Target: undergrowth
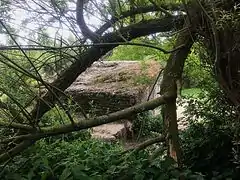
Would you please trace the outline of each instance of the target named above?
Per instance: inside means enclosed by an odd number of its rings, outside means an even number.
[[[59,140],[50,144],[44,140],[40,141],[22,155],[15,158],[3,167],[2,165],[1,179],[15,180],[18,179],[46,180],[47,179],[52,180],[57,179],[61,180],[78,179],[90,180],[111,179],[133,179],[137,180],[146,179],[178,179],[180,175],[187,177],[190,179],[194,179],[202,176],[192,173],[189,170],[181,171],[175,168],[173,160],[162,156],[158,156],[151,161],[149,151],[133,152],[122,154],[122,146],[115,143],[109,143],[91,139],[84,141],[76,139],[76,140],[69,142],[63,140]]]
[[[190,124],[186,130],[180,132],[181,145],[183,152],[183,160],[185,167],[181,171],[175,167],[174,161],[166,157],[166,148],[164,144],[157,144],[139,152],[133,151],[126,153],[122,153],[124,150],[120,143],[114,142],[104,142],[100,140],[91,139],[89,131],[85,131],[78,133],[69,134],[62,136],[47,138],[41,140],[27,150],[22,154],[12,159],[6,164],[0,166],[0,178],[12,180],[19,179],[38,180],[57,179],[64,180],[87,179],[96,180],[109,179],[126,180],[130,179],[137,180],[162,179],[160,180],[178,179],[183,176],[186,179],[212,179],[216,180],[227,179],[239,179],[240,175],[239,166],[240,168],[239,137],[239,124],[237,110],[229,104],[223,93],[216,89],[206,86],[196,97],[187,99],[182,99],[187,106],[185,116]],[[148,113],[138,114],[138,118],[135,120],[133,129],[142,137],[148,138],[157,134],[161,134],[163,130],[163,122],[160,116],[152,117]],[[52,121],[57,119],[54,112],[50,112],[46,118]]]

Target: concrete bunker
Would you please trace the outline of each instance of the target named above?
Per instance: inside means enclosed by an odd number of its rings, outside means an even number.
[[[86,114],[91,117],[111,113],[137,104],[159,96],[160,86],[159,80],[153,89],[153,85],[156,80],[161,69],[160,63],[156,61],[103,61],[101,62],[96,62],[77,78],[76,80],[65,92],[72,97]],[[115,134],[121,131],[124,127],[124,120],[115,123],[111,123],[93,128],[93,137],[104,138],[104,139],[113,138]],[[128,120],[130,120],[136,117],[129,117]]]
[[[154,82],[156,79],[161,68],[160,64],[155,61],[148,61],[144,62],[138,61],[104,61],[102,62],[96,62],[77,78],[75,82],[66,90],[66,93],[72,97],[75,102],[90,116],[102,115],[117,111],[134,105],[143,102],[147,100],[151,90]],[[160,90],[160,86],[158,82],[151,94],[150,99],[157,97]]]

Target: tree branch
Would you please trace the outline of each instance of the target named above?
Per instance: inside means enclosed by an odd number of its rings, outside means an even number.
[[[41,131],[37,132],[33,134],[22,135],[14,138],[10,138],[5,140],[2,140],[0,143],[5,143],[13,141],[11,140],[18,141],[23,140],[23,142],[22,142],[7,152],[0,155],[0,163],[2,163],[6,161],[10,158],[12,158],[20,153],[26,149],[34,143],[35,141],[45,137],[58,135],[61,134],[65,134],[70,132],[77,131],[104,124],[116,121],[120,119],[123,119],[128,117],[134,114],[153,109],[167,102],[172,100],[172,98],[171,94],[168,94],[150,101],[136,105],[132,107],[106,115],[100,116],[96,118],[92,118],[87,120],[83,119],[78,122],[76,122],[75,126],[72,126],[72,124],[64,125],[59,127],[51,128],[42,128]],[[151,141],[144,144],[143,144],[138,148],[140,149],[146,147],[147,144],[154,143]],[[161,141],[160,138],[159,141]]]
[[[139,46],[151,48],[158,50],[166,54],[168,54],[178,50],[182,48],[183,46],[183,45],[175,48],[171,50],[166,50],[160,47],[158,47],[152,44],[141,43],[125,42],[115,42],[113,43],[98,43],[88,44],[74,45],[58,47],[44,46],[39,47],[34,45],[33,46],[25,45],[21,46],[22,49],[28,51],[38,51],[53,50],[58,51],[56,50],[69,49],[83,47],[101,47],[105,46],[105,47],[114,45],[124,45]],[[16,46],[2,46],[1,45],[0,50],[17,50],[20,49]]]
[[[77,0],[76,7],[76,15],[77,23],[81,30],[84,37],[88,38],[92,41],[94,42],[98,42],[99,40],[99,35],[96,33],[95,33],[89,29],[84,20],[83,12],[84,6],[84,0]]]
[[[44,137],[59,135],[81,130],[86,129],[104,124],[110,123],[118,120],[130,117],[133,114],[135,114],[153,109],[172,100],[173,96],[171,94],[167,94],[158,98],[127,108],[116,112],[94,118],[86,119],[82,119],[75,123],[74,126],[71,124],[63,125],[58,127],[42,128],[33,134],[31,134],[23,135],[7,139],[0,141],[0,143],[7,143],[12,141],[13,140],[27,140],[31,139],[32,140],[36,140],[40,139]]]
[[[100,28],[96,31],[97,34],[101,34],[103,33],[114,24],[118,21],[120,20],[128,17],[134,15],[145,13],[156,11],[161,11],[161,8],[157,6],[145,6],[141,7],[135,8],[129,11],[122,12],[120,16],[118,17],[113,17],[109,20]]]
[[[142,6],[135,8],[132,9],[128,11],[122,12],[121,11],[121,15],[119,17],[115,16],[113,16],[110,20],[106,20],[107,22],[101,26],[98,30],[95,31],[95,33],[90,31],[90,29],[88,33],[93,33],[92,36],[99,36],[101,35],[114,24],[118,21],[122,19],[127,18],[127,17],[135,15],[140,14],[157,11],[161,11],[167,15],[168,17],[170,13],[167,14],[167,10],[176,11],[182,10],[183,8],[184,7],[174,4],[167,4],[163,3],[163,4],[156,6],[155,5],[151,6]],[[82,12],[82,18],[80,18],[80,13],[79,16],[80,20],[84,18]],[[82,24],[84,24],[86,25],[84,21]],[[80,22],[79,20],[78,22]]]
[[[162,142],[166,140],[166,135],[160,135],[159,137],[153,138],[145,141],[139,144],[138,144],[135,146],[128,149],[123,152],[124,153],[128,152],[133,150],[134,151],[136,152],[144,149],[149,146],[157,143]]]
[[[23,141],[23,142],[19,144],[15,147],[11,149],[7,152],[0,155],[0,164],[4,162],[5,162],[11,158],[12,158],[17,155],[24,150],[30,146],[34,143],[34,141],[26,140],[28,141]]]
[[[0,127],[10,128],[23,130],[24,131],[30,132],[34,132],[35,130],[36,129],[31,126],[24,124],[17,123],[13,122],[8,122],[0,121]]]
[[[178,51],[176,51],[170,55],[170,56],[164,70],[163,77],[161,84],[160,94],[165,94],[166,92],[170,92],[175,95],[175,99],[173,101],[166,103],[162,109],[163,116],[165,128],[169,134],[169,138],[167,143],[168,147],[168,155],[171,157],[178,163],[179,167],[182,167],[182,154],[179,140],[178,131],[176,107],[177,90],[177,86],[176,82],[181,79],[185,61],[189,53],[194,42],[195,36],[192,29],[191,29],[181,32],[177,38],[175,46],[177,47],[180,45],[185,44],[185,47]],[[187,27],[189,26],[189,22],[187,21],[185,25]]]
[[[108,33],[102,37],[102,42],[104,43],[125,42],[119,35],[119,33],[128,40],[130,40],[138,37],[147,35],[159,32],[165,32],[173,30],[175,28],[179,29],[182,25],[184,20],[182,16],[180,17],[168,17],[160,19],[146,21],[132,25],[128,27],[123,28],[118,32]],[[78,60],[73,63],[66,71],[62,73],[60,77],[52,83],[52,87],[53,86],[57,88],[52,88],[52,92],[54,92],[56,96],[62,94],[57,90],[63,91],[71,85],[79,75],[83,72],[96,61],[110,50],[118,45],[110,45],[106,47],[104,45],[102,46],[94,47],[90,48],[83,53],[81,55]],[[54,103],[56,99],[49,90],[43,98],[39,99],[39,101],[32,112],[32,119],[38,119],[42,117],[46,112],[50,110]]]
[[[155,33],[160,32],[165,32],[170,31],[176,28],[179,29],[182,25],[184,21],[184,17],[168,17],[160,19],[144,21],[121,29],[120,28],[119,32],[108,33],[102,37],[102,42],[104,43],[125,42],[119,35],[119,33],[125,38],[130,41],[135,38]],[[106,47],[104,45],[102,46],[94,47],[90,48],[83,53],[81,55],[66,71],[62,73],[60,77],[52,83],[52,87],[53,86],[57,88],[52,88],[52,92],[56,95],[60,95],[62,93],[59,91],[63,91],[71,85],[79,75],[83,72],[96,61],[110,50],[118,45],[110,45]],[[38,119],[42,117],[46,112],[50,110],[54,103],[56,99],[49,90],[39,101],[32,112],[32,119]]]

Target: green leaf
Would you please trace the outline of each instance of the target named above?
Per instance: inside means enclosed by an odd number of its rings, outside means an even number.
[[[92,178],[90,178],[87,174],[80,170],[85,167],[81,166],[83,165],[80,166],[76,166],[76,167],[72,169],[73,179],[76,180],[92,180]]]
[[[69,179],[69,178],[71,174],[71,172],[69,168],[65,168],[61,175],[60,174],[59,180],[65,180]]]
[[[33,178],[34,174],[34,169],[32,167],[29,171],[27,176],[29,180],[31,180]]]
[[[133,179],[139,180],[143,180],[144,178],[144,174],[140,174],[140,173],[134,176],[136,177]]]
[[[168,175],[164,173],[165,174],[161,174],[161,175],[157,177],[157,180],[169,180],[169,176]]]

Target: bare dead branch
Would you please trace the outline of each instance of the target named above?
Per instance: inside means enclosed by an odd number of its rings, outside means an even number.
[[[160,70],[158,74],[157,78],[156,78],[154,83],[148,96],[147,101],[149,101],[152,94],[158,81],[159,81],[161,75],[164,70],[164,68]]]
[[[124,42],[116,42],[114,43],[99,43],[87,44],[75,45],[59,47],[43,46],[39,47],[34,45],[32,46],[27,45],[24,47],[25,46],[21,46],[22,49],[28,51],[39,51],[52,50],[56,51],[64,49],[69,49],[83,47],[103,47],[119,45],[124,45],[139,46],[151,48],[158,50],[166,54],[168,54],[178,50],[182,48],[183,46],[183,45],[175,48],[171,50],[166,50],[160,47],[155,46],[155,45],[143,43]],[[18,50],[20,49],[16,46],[1,46],[0,48],[0,52],[2,50]]]

